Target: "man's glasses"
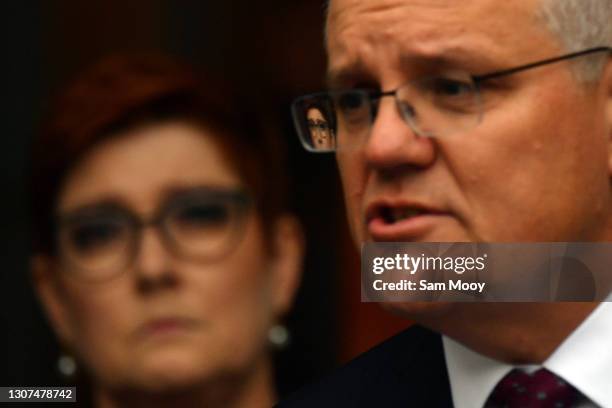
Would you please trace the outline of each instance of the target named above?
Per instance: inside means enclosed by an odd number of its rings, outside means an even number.
[[[475,127],[481,122],[484,111],[480,85],[484,81],[514,74],[526,70],[562,61],[597,53],[612,53],[612,47],[597,47],[577,52],[477,76],[462,72],[455,72],[443,75],[421,78],[406,83],[394,90],[384,92],[371,89],[353,89],[324,92],[307,95],[297,98],[292,105],[292,112],[295,126],[303,146],[308,150],[314,152],[330,152],[362,145],[367,139],[376,116],[379,102],[382,97],[391,96],[395,98],[397,108],[403,119],[417,135],[427,137],[444,137],[469,130]],[[335,138],[334,144],[324,145],[316,142],[316,132],[310,125],[307,113],[314,107],[320,111]]]
[[[139,250],[143,228],[150,226],[156,227],[167,250],[182,258],[203,262],[215,260],[227,255],[240,239],[250,202],[249,196],[244,191],[204,188],[197,188],[175,194],[168,199],[155,216],[148,220],[143,220],[122,206],[112,203],[94,205],[79,209],[58,217],[56,247],[60,257],[70,272],[80,279],[93,282],[106,281],[126,270],[134,260]]]

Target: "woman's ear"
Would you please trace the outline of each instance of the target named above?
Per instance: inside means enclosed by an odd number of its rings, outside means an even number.
[[[283,215],[277,219],[272,230],[271,242],[272,246],[272,259],[273,291],[274,311],[277,316],[281,316],[287,312],[291,306],[294,298],[295,293],[301,279],[303,257],[304,253],[304,238],[301,225],[295,216],[289,215]]]
[[[63,296],[56,270],[56,264],[50,256],[38,254],[31,257],[30,262],[30,269],[33,285],[36,293],[42,305],[48,320],[62,344],[69,346],[73,343],[73,333],[65,301],[65,296]]]

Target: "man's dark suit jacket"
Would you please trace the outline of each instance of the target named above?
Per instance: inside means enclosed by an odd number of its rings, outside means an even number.
[[[414,326],[389,339],[353,360],[318,383],[307,387],[280,403],[277,407],[365,407],[430,407],[439,408],[453,407],[441,336],[420,326]]]

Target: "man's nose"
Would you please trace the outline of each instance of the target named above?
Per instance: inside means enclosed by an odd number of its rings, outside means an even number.
[[[385,97],[380,100],[378,108],[371,127],[370,134],[365,147],[365,159],[370,167],[386,171],[404,167],[425,168],[432,164],[435,158],[435,142],[430,138],[417,135],[401,115],[392,97]]]
[[[141,230],[140,242],[136,249],[136,256],[134,268],[139,281],[149,287],[153,284],[161,282],[175,282],[176,276],[172,260],[173,256],[165,246],[158,228],[147,226]]]

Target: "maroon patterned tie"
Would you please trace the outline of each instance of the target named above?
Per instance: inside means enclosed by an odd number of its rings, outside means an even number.
[[[546,369],[542,369],[530,374],[514,369],[499,382],[484,407],[491,408],[503,407],[512,408],[569,408],[574,407],[581,397],[581,393],[572,386]]]

